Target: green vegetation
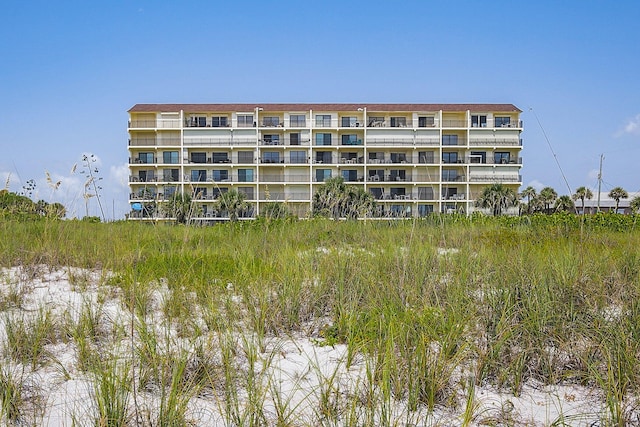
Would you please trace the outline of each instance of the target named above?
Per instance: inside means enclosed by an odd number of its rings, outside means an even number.
[[[363,188],[345,184],[343,177],[334,177],[326,180],[324,184],[319,187],[313,196],[313,203],[312,212],[314,216],[321,216],[336,219],[343,218],[354,219],[371,216],[375,205],[375,200],[372,194],[364,190]]]
[[[601,396],[607,412],[598,415],[602,425],[626,425],[638,416],[635,404],[640,388],[640,235],[634,215],[603,214],[580,216],[564,212],[551,215],[535,214],[527,217],[440,215],[409,221],[331,221],[321,218],[305,221],[231,222],[213,227],[193,227],[127,222],[38,221],[0,220],[0,262],[3,267],[20,267],[25,275],[39,264],[54,268],[83,267],[101,272],[99,299],[119,294],[129,320],[107,327],[103,310],[82,304],[76,317],[65,322],[44,308],[27,318],[10,313],[3,316],[8,338],[2,354],[4,364],[19,363],[33,367],[52,362],[46,347],[60,340],[61,331],[77,346],[83,373],[95,379],[95,425],[124,425],[135,420],[152,425],[189,425],[188,401],[200,395],[214,395],[227,425],[263,425],[275,422],[263,408],[270,403],[281,425],[393,425],[393,402],[406,401],[410,412],[463,405],[464,423],[483,421],[472,396],[476,387],[490,385],[518,396],[527,382],[545,385],[574,384],[592,387]],[[317,365],[309,371],[323,380],[306,398],[319,402],[305,422],[296,413],[301,403],[279,395],[277,379],[265,375],[280,349],[269,344],[274,336],[283,339],[293,336],[313,337],[319,347],[346,344],[345,367],[363,360],[365,379],[357,385],[359,391],[347,393],[336,372],[327,374]],[[0,381],[6,396],[19,391],[9,369],[1,370]],[[0,307],[13,311],[20,300],[13,291],[0,294]],[[5,417],[14,418],[21,408],[3,407]],[[150,399],[141,398],[154,391],[158,407],[148,408]],[[83,277],[76,277],[77,288],[85,286]]]
[[[9,217],[26,219],[27,218],[35,218],[44,217],[52,219],[64,218],[66,214],[66,209],[61,203],[54,203],[50,204],[42,200],[33,202],[29,197],[10,192],[6,190],[0,190],[0,217]]]

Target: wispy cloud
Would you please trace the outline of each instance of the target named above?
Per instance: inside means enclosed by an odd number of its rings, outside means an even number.
[[[125,189],[129,187],[128,186],[129,168],[127,164],[123,164],[118,166],[110,166],[110,172],[109,177],[110,181],[116,184],[120,187]]]
[[[533,187],[536,191],[539,191],[546,186],[546,185],[539,181],[534,179],[535,180],[530,181],[527,186],[529,186]]]
[[[637,114],[636,116],[628,120],[624,127],[616,133],[615,137],[620,137],[626,135],[640,135],[640,114]]]

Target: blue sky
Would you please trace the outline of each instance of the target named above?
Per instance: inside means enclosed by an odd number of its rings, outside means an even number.
[[[0,179],[18,192],[29,178],[37,182],[33,198],[64,202],[71,216],[84,216],[87,208],[83,196],[82,155],[88,153],[96,155],[105,216],[120,219],[128,209],[126,111],[136,103],[299,102],[512,103],[520,108],[525,125],[523,185],[552,186],[561,194],[569,193],[545,136],[545,132],[572,191],[580,185],[596,188],[599,159],[603,153],[603,192],[620,185],[628,191],[640,191],[637,161],[640,151],[640,2],[634,1],[406,1],[242,1],[113,1],[106,2],[46,1],[4,2],[0,30]],[[99,215],[96,199],[89,199],[89,215]],[[61,181],[57,190],[47,184],[46,171],[54,182]]]

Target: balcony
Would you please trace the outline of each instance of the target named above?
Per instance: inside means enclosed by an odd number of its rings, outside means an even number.
[[[342,140],[341,143],[342,146],[354,146],[363,145],[363,143],[362,139],[357,139],[353,140]]]
[[[284,127],[284,119],[278,116],[266,116],[261,118],[260,127],[274,128],[279,127]]]
[[[442,176],[442,182],[465,182],[465,176],[463,175],[452,176],[448,176],[444,175],[446,176]]]
[[[224,138],[206,137],[199,138],[185,137],[184,144],[188,146],[223,146],[256,145],[257,138],[232,138],[226,137]]]
[[[468,124],[467,120],[461,119],[443,119],[442,122],[442,127],[445,128],[465,128],[469,125]]]
[[[260,177],[260,181],[263,182],[284,182],[284,177],[283,175],[271,174],[261,174]]]
[[[414,146],[414,140],[407,138],[367,138],[367,145],[374,146],[380,146],[384,145],[393,146]],[[435,141],[435,145],[439,144],[437,138]]]
[[[470,146],[522,146],[522,140],[518,138],[470,138],[469,143]]]
[[[128,122],[128,128],[131,129],[180,129],[181,125],[181,121],[178,119],[135,119]]]
[[[437,138],[417,138],[414,143],[418,146],[436,146],[440,145],[440,140]]]
[[[284,122],[285,127],[294,128],[307,128],[306,119],[292,119],[290,118]]]
[[[132,165],[143,165],[154,164],[156,163],[156,159],[154,158],[149,161],[149,159],[133,158],[129,157],[129,164]]]
[[[364,159],[363,157],[359,157],[357,158],[341,158],[339,159],[341,164],[364,164]]]
[[[284,159],[282,158],[261,158],[260,161],[260,163],[265,164],[284,164]]]
[[[412,182],[412,175],[407,175],[403,177],[399,176],[389,175],[379,175],[375,174],[377,175],[372,175],[368,176],[367,181],[370,182],[387,182],[391,183],[406,182]]]
[[[413,127],[417,123],[412,120],[408,118],[401,117],[381,118],[374,118],[370,117],[368,120],[367,127],[370,128],[409,128]]]
[[[144,177],[138,176],[129,176],[129,182],[132,183],[154,183],[160,181],[159,177],[151,176]]]
[[[476,183],[480,182],[481,183],[491,182],[492,183],[515,183],[522,182],[522,176],[518,174],[470,174],[469,178],[469,182]]]
[[[188,128],[226,128],[230,127],[230,121],[225,117],[220,118],[220,117],[211,118],[203,117],[193,117],[185,119],[184,126]]]
[[[471,155],[465,158],[465,163],[472,165],[481,164],[491,164],[512,165],[516,164],[521,165],[522,163],[522,157],[513,158],[507,159],[504,158],[498,159],[493,158],[495,157],[491,157],[484,159],[480,156]]]

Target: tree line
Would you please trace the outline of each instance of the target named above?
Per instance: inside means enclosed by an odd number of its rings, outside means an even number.
[[[551,187],[544,187],[538,192],[530,185],[520,193],[516,193],[513,189],[501,184],[497,183],[486,187],[476,201],[476,206],[488,209],[496,216],[500,215],[509,208],[518,206],[520,214],[544,213],[549,214],[555,212],[577,212],[576,201],[580,201],[580,207],[584,210],[586,200],[590,200],[595,196],[589,188],[581,186],[571,195],[560,195]],[[607,196],[615,201],[615,212],[617,212],[622,199],[628,199],[629,193],[621,187],[614,187]],[[635,196],[630,203],[630,208],[633,213],[640,213],[640,196]]]

